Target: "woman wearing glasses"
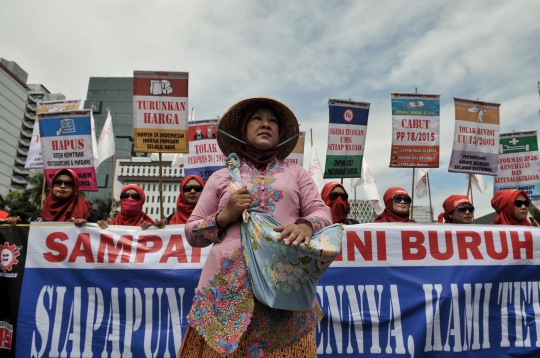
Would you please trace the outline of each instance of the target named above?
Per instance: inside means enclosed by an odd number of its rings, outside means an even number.
[[[78,228],[87,222],[94,222],[98,221],[92,211],[92,207],[83,197],[79,195],[79,180],[77,174],[69,169],[62,169],[55,173],[51,180],[52,184],[52,188],[44,203],[42,208],[34,213],[30,220],[31,221],[66,222],[73,222]]]
[[[532,226],[532,225],[527,218],[530,200],[527,194],[523,190],[509,189],[505,189],[497,192],[491,201],[491,205],[496,211],[498,215],[492,223],[494,225],[513,225]]]
[[[198,176],[192,175],[183,179],[180,186],[181,190],[177,200],[176,211],[167,218],[168,224],[185,224],[193,211],[200,197],[204,187],[204,180]]]
[[[385,210],[376,218],[374,222],[416,222],[413,220],[409,219],[409,211],[412,200],[407,191],[400,187],[392,187],[387,190],[384,195],[383,198],[385,205]]]
[[[444,211],[438,217],[438,222],[441,223],[470,224],[472,221],[475,208],[474,207],[467,196],[461,195],[452,195],[446,199],[443,204]]]
[[[335,182],[331,182],[324,185],[321,194],[322,199],[328,207],[330,207],[333,223],[340,223],[348,225],[357,224],[360,223],[354,219],[350,219],[346,216],[350,213],[350,204],[348,201],[348,195],[342,185]]]
[[[146,197],[146,196],[142,188],[134,184],[130,184],[123,188],[120,195],[120,205],[121,209],[116,218],[111,221],[109,220],[105,221],[105,220],[97,222],[101,228],[105,228],[109,225],[140,226],[144,231],[148,226],[155,225],[160,228],[163,227],[163,222],[159,221],[158,224],[143,211],[143,207]]]

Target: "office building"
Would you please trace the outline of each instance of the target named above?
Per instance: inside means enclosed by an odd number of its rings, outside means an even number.
[[[27,188],[27,179],[30,172],[24,168],[32,135],[36,114],[36,106],[38,102],[66,99],[64,95],[52,93],[44,86],[40,84],[27,84],[28,74],[15,62],[0,58],[0,138],[2,144],[0,147],[0,194],[5,195],[12,190],[23,190]]]
[[[25,111],[28,99],[27,73],[14,62],[0,58],[0,158],[0,194],[5,196],[13,189],[18,187],[17,182],[26,185],[26,181],[24,175],[18,175],[12,179],[14,168],[14,163],[26,158],[28,148],[26,144],[30,140],[22,140],[21,137],[22,126],[26,115]],[[22,165],[24,168],[24,161]]]

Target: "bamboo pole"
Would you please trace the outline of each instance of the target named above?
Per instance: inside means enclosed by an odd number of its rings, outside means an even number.
[[[358,220],[358,216],[359,208],[357,200],[357,187],[354,187],[354,200],[355,210],[354,214],[355,216],[355,220],[359,221]]]
[[[160,151],[159,156],[159,182],[160,202],[160,219],[164,219],[165,218],[163,212],[164,211],[163,206],[163,196],[162,177],[162,154]]]
[[[411,197],[410,214],[410,219],[413,220],[414,220],[414,188],[415,172],[415,168],[413,168],[412,183],[412,193]]]
[[[410,219],[413,220],[414,220],[414,186],[415,186],[414,182],[415,178],[415,168],[412,168],[413,172],[412,179],[412,192],[411,196],[410,215]],[[419,88],[415,87],[415,93],[418,93],[418,89]]]
[[[429,173],[426,173],[427,186],[429,198],[430,210],[431,218],[431,222],[434,222],[433,210],[432,203],[431,191],[430,188]]]
[[[111,209],[109,217],[113,217],[112,216],[114,213],[114,193],[115,173],[115,169],[114,154],[111,158],[111,175],[112,179],[111,184]]]
[[[43,172],[43,178],[42,189],[40,203],[40,208],[44,207],[43,206],[44,199],[45,193],[46,178],[44,171]]]

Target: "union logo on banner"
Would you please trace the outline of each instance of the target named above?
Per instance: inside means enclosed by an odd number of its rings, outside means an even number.
[[[1,246],[1,255],[0,268],[5,276],[6,271],[10,271],[13,269],[13,265],[15,265],[19,262],[17,258],[20,254],[21,247],[17,247],[16,245],[11,245],[7,242],[3,242],[5,243]]]

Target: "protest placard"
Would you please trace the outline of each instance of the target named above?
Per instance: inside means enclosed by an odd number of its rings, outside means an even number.
[[[52,101],[40,102],[36,104],[36,118],[33,129],[32,136],[25,164],[25,169],[36,169],[43,168],[43,160],[41,151],[41,147],[39,129],[39,119],[38,115],[41,113],[50,112],[55,112],[75,110],[79,109],[80,100],[63,100],[61,101]]]
[[[79,181],[79,190],[84,191],[98,191],[95,173],[93,152],[92,147],[92,138],[90,110],[80,110],[78,111],[55,112],[39,113],[40,130],[44,174],[48,184],[51,186],[51,179],[58,170],[67,168],[72,170],[78,175]]]
[[[499,110],[500,104],[458,98],[454,98],[456,120],[455,125],[454,139],[451,157],[448,170],[454,172],[489,175],[493,176],[497,175],[499,150]]]
[[[188,153],[188,82],[189,76],[187,72],[168,72],[134,71],[133,103],[134,152]]]
[[[349,100],[329,99],[329,130],[324,178],[355,178],[360,177],[367,127],[370,104],[363,102],[357,102]]]
[[[440,140],[439,133],[440,123],[440,95],[409,93],[391,93],[392,113],[392,135],[390,167],[407,167],[414,168],[418,167],[435,168],[439,168],[439,162],[440,150],[439,146]]]
[[[537,131],[528,131],[526,132],[516,132],[500,134],[499,139],[499,154],[497,175],[494,180],[494,193],[503,189],[513,189],[524,190],[532,201],[540,200],[540,167],[537,135]]]

